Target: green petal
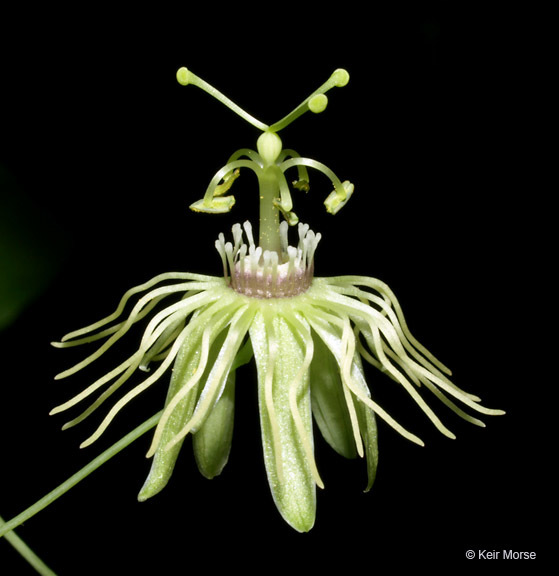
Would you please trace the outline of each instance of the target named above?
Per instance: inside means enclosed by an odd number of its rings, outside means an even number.
[[[258,374],[259,403],[265,464],[272,495],[279,511],[285,520],[298,531],[305,532],[311,529],[314,523],[316,510],[316,486],[311,464],[308,459],[306,449],[312,441],[312,426],[308,369],[301,374],[305,353],[304,336],[298,334],[285,318],[275,314],[271,307],[257,313],[250,329],[250,333]],[[289,398],[292,387],[297,386],[297,408],[305,430],[305,438],[301,437],[296,425]]]
[[[166,451],[166,446],[191,418],[196,404],[200,382],[181,401],[167,422],[160,442],[155,453],[150,472],[138,496],[138,500],[144,501],[161,491],[166,485],[173,472],[176,460],[182,445],[182,441]],[[204,327],[199,325],[185,341],[175,360],[169,390],[167,396],[166,405],[187,382],[197,369],[199,361],[199,353]]]
[[[324,438],[336,452],[347,458],[356,458],[357,452],[350,417],[343,391],[343,387],[338,364],[330,351],[320,337],[314,337],[314,354],[311,366],[311,390],[312,412],[316,422]]]
[[[193,436],[193,448],[196,461],[200,472],[208,479],[213,478],[221,473],[228,460],[233,436],[235,384],[235,372],[231,371],[227,379],[227,383],[219,400],[213,408],[206,419],[197,432]]]

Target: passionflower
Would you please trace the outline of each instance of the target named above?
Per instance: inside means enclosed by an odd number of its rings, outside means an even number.
[[[441,434],[455,438],[426,401],[429,393],[463,419],[478,426],[485,425],[473,414],[498,415],[504,412],[481,406],[479,398],[458,388],[450,379],[451,372],[412,336],[395,295],[386,284],[374,278],[359,276],[316,277],[314,260],[321,237],[300,221],[293,210],[292,189],[309,191],[309,168],[323,172],[334,186],[324,202],[327,211],[334,215],[347,204],[355,188],[349,181],[341,181],[326,165],[284,148],[278,133],[307,110],[318,114],[326,108],[328,90],[346,85],[350,76],[341,68],[287,116],[270,126],[255,119],[191,71],[181,67],[176,76],[180,84],[197,86],[220,101],[261,131],[255,150],[244,148],[235,152],[211,179],[204,197],[191,205],[192,210],[210,213],[230,212],[236,202],[231,192],[235,182],[247,168],[256,174],[259,189],[260,215],[258,233],[249,222],[233,225],[230,237],[220,234],[215,245],[224,270],[220,277],[184,272],[164,273],[126,292],[114,312],[102,320],[65,336],[55,347],[63,348],[100,343],[85,359],[57,376],[64,379],[89,366],[130,333],[138,322],[146,323],[137,351],[71,399],[51,411],[54,415],[86,403],[85,409],[64,426],[74,426],[105,405],[124,385],[126,391],[111,405],[95,431],[81,446],[88,446],[98,439],[129,402],[171,372],[165,407],[134,438],[151,427],[155,428],[148,456],[153,459],[151,469],[138,497],[141,502],[157,494],[169,481],[185,437],[190,434],[198,469],[208,479],[220,474],[228,460],[233,436],[236,370],[251,361],[256,364],[258,401],[264,460],[273,500],[284,519],[297,531],[310,531],[315,521],[316,487],[324,487],[314,455],[314,423],[331,448],[347,458],[365,457],[368,475],[367,492],[374,483],[378,459],[377,418],[417,445],[424,443],[378,404],[365,376],[364,364],[370,364],[406,391]],[[132,387],[129,382],[141,370],[146,375]],[[289,230],[296,227],[298,238],[291,245]],[[286,173],[295,173],[289,182]]]
[[[67,335],[57,346],[66,347],[104,339],[104,343],[83,361],[57,377],[68,377],[97,359],[164,300],[177,299],[153,315],[134,354],[69,401],[53,410],[52,414],[64,411],[102,391],[83,413],[65,426],[75,425],[96,410],[139,369],[151,373],[113,405],[93,435],[82,446],[93,443],[129,402],[173,368],[166,404],[158,422],[148,454],[153,460],[151,470],[138,498],[143,501],[159,492],[168,482],[185,437],[191,433],[196,461],[202,474],[210,479],[220,473],[228,460],[233,434],[236,368],[254,359],[257,370],[259,409],[265,465],[273,499],[283,518],[298,531],[310,531],[315,521],[316,486],[323,487],[313,449],[313,421],[332,448],[345,457],[366,456],[368,473],[367,491],[373,484],[377,466],[377,417],[411,441],[421,445],[423,441],[402,426],[376,402],[366,382],[363,361],[374,366],[407,391],[419,407],[444,435],[455,438],[419,393],[421,385],[465,420],[483,426],[480,420],[467,414],[456,402],[481,414],[494,415],[502,412],[482,407],[478,398],[459,389],[449,379],[450,372],[411,335],[393,292],[377,279],[356,276],[314,277],[314,256],[321,237],[297,220],[285,171],[296,167],[298,171],[293,187],[309,190],[308,167],[320,170],[331,179],[334,189],[324,202],[327,210],[334,214],[344,206],[355,189],[349,181],[341,182],[329,168],[283,147],[278,132],[305,111],[322,112],[327,104],[326,91],[347,84],[349,73],[338,68],[324,84],[289,115],[272,126],[263,125],[185,67],[176,73],[180,84],[198,86],[220,100],[262,131],[255,150],[239,149],[213,177],[203,198],[190,206],[193,210],[212,213],[227,212],[235,205],[230,190],[243,169],[251,169],[258,176],[260,203],[260,225],[258,245],[250,222],[233,225],[231,242],[221,233],[215,245],[223,263],[223,278],[186,273],[164,274],[126,293],[115,312],[100,322]],[[129,300],[141,294],[125,321],[118,321]],[[288,228],[298,225],[298,244],[289,245]]]

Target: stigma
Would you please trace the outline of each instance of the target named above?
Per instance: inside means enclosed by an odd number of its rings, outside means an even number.
[[[321,237],[320,233],[316,234],[306,224],[298,223],[299,240],[297,246],[290,246],[288,242],[288,223],[284,220],[280,225],[281,248],[279,252],[264,250],[255,244],[251,224],[247,221],[243,225],[235,224],[232,229],[234,242],[225,242],[224,234],[220,234],[216,243],[216,247],[222,259],[225,277],[231,288],[238,293],[248,297],[263,299],[294,297],[307,291],[312,283],[314,271],[314,254]]]

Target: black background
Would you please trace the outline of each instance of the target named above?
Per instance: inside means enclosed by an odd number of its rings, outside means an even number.
[[[64,416],[48,417],[49,410],[89,383],[88,373],[57,383],[52,378],[77,356],[50,348],[49,342],[110,312],[125,289],[171,269],[220,275],[220,261],[212,245],[218,233],[257,213],[255,181],[247,174],[234,185],[237,203],[230,215],[210,216],[189,212],[188,205],[201,197],[212,175],[238,147],[254,147],[258,132],[203,92],[176,84],[176,69],[185,64],[268,125],[293,108],[340,66],[350,71],[350,84],[329,94],[329,108],[319,116],[308,114],[281,133],[284,145],[324,163],[357,187],[351,202],[335,218],[324,213],[322,203],[331,186],[320,174],[311,175],[311,193],[294,199],[296,213],[324,236],[316,256],[316,275],[364,274],[386,280],[399,298],[413,333],[453,370],[457,385],[482,397],[485,405],[507,410],[506,417],[485,418],[487,429],[469,426],[443,410],[437,410],[458,438],[453,442],[439,435],[407,397],[371,370],[371,390],[402,423],[424,439],[427,447],[415,447],[381,423],[378,481],[367,495],[365,462],[343,460],[317,439],[317,462],[327,488],[318,494],[317,524],[309,534],[297,534],[283,523],[272,502],[262,461],[253,369],[239,375],[235,435],[229,464],[221,476],[209,482],[198,474],[187,441],[170,485],[157,497],[140,505],[135,499],[150,465],[144,458],[150,438],[144,437],[18,531],[60,575],[115,574],[186,574],[196,570],[248,569],[313,571],[336,566],[385,573],[403,565],[449,569],[481,563],[464,559],[466,550],[535,550],[539,562],[550,556],[540,515],[552,512],[546,422],[540,411],[546,400],[544,339],[535,322],[547,315],[538,281],[531,276],[543,240],[542,227],[531,230],[533,201],[524,185],[524,168],[516,153],[522,121],[522,79],[517,72],[529,59],[522,29],[509,26],[508,15],[447,3],[371,9],[347,1],[341,8],[244,5],[162,11],[37,13],[1,24],[8,32],[2,63],[2,160],[43,219],[36,234],[63,255],[50,287],[0,337],[2,359],[0,511],[8,519],[50,490],[129,430],[161,408],[165,393],[164,381],[124,411],[96,445],[80,452],[77,445],[93,430],[97,420],[61,433]],[[4,542],[0,544],[0,574],[33,573]]]

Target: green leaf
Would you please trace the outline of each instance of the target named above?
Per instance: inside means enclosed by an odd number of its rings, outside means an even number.
[[[301,373],[305,354],[304,336],[296,333],[292,325],[270,308],[257,313],[250,329],[250,333],[258,374],[258,389],[261,427],[265,464],[272,495],[279,511],[283,517],[292,527],[301,532],[309,531],[314,524],[316,509],[316,486],[308,456],[308,447],[312,440],[312,426],[308,369]],[[302,438],[296,424],[290,403],[290,391],[295,386],[297,409],[304,427],[304,438]]]

